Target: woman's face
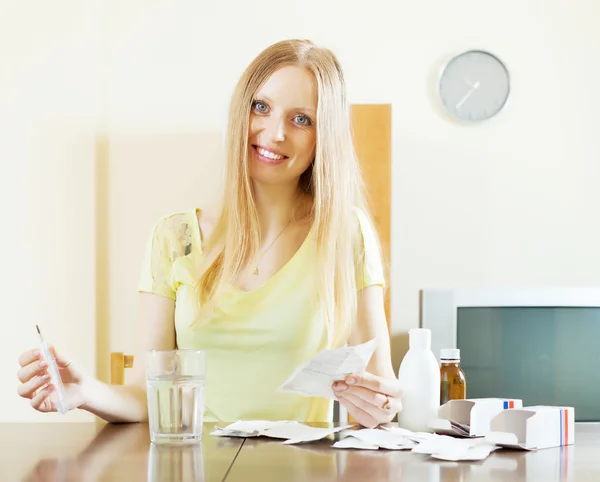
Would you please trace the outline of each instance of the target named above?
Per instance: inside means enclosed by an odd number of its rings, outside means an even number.
[[[274,72],[257,94],[251,107],[249,130],[249,162],[250,176],[254,181],[271,184],[296,183],[304,171],[309,167],[315,156],[316,132],[317,88],[314,76],[308,69],[295,66],[285,66]]]

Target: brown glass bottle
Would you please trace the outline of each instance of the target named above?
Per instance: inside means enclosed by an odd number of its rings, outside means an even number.
[[[442,349],[440,357],[441,364],[440,373],[440,404],[442,405],[450,400],[466,399],[466,378],[464,372],[460,366],[460,350],[456,349]]]

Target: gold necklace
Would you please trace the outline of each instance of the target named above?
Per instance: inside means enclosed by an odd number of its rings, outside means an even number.
[[[274,244],[287,228],[291,223],[291,218],[286,225],[270,244],[267,248],[268,249],[264,250],[260,257],[257,261],[254,270],[252,271],[252,275],[257,276],[258,276],[259,272],[258,265],[264,256],[268,251]]]

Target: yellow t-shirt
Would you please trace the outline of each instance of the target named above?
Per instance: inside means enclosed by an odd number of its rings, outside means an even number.
[[[261,287],[249,292],[230,287],[220,302],[218,309],[209,322],[190,327],[198,312],[194,284],[198,276],[200,258],[202,254],[201,236],[197,218],[197,208],[163,217],[156,223],[149,238],[138,289],[142,292],[150,292],[175,300],[175,316],[176,340],[178,349],[199,349],[207,351],[207,363],[205,398],[205,421],[268,420],[295,420],[303,422],[326,422],[332,420],[332,400],[316,397],[307,397],[299,394],[275,392],[277,388],[288,378],[299,365],[325,348],[326,332],[324,317],[319,308],[310,302],[316,283],[316,255],[314,233],[310,231],[302,245],[291,259]],[[384,285],[383,269],[375,232],[362,211],[355,210],[362,230],[364,247],[364,268],[358,277],[358,289],[375,284]]]

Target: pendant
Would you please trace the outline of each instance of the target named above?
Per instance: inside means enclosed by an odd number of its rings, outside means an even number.
[[[255,267],[254,271],[253,269],[252,275],[258,276],[257,275],[259,274],[258,267]]]

